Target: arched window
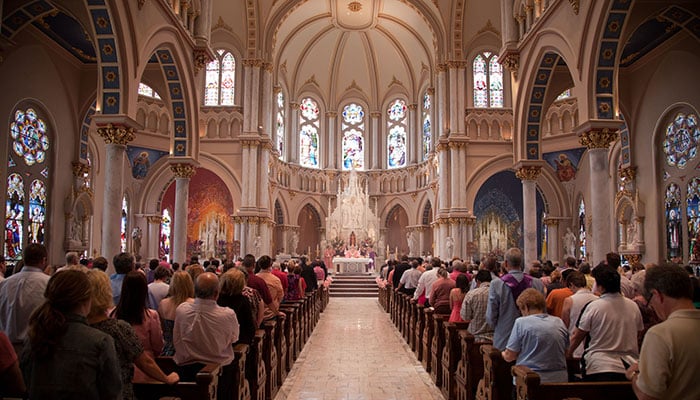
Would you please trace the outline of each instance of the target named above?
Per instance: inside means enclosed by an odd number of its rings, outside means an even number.
[[[473,85],[474,107],[479,108],[492,108],[503,107],[503,72],[502,67],[498,62],[498,56],[490,52],[483,52],[475,57],[473,64]]]
[[[578,210],[578,221],[579,250],[580,254],[579,259],[586,259],[587,255],[587,246],[586,223],[586,215],[585,204],[583,198],[580,199]]]
[[[341,127],[342,139],[342,160],[343,170],[349,170],[353,169],[360,170],[364,170],[364,142],[365,120],[364,122],[365,113],[361,105],[352,103],[345,106],[342,113]]]
[[[431,150],[432,137],[431,124],[431,118],[430,114],[431,108],[431,98],[427,91],[423,96],[422,113],[422,139],[423,157],[423,161],[427,160]]]
[[[160,95],[153,89],[149,86],[142,83],[139,83],[138,92],[138,94],[144,96],[153,98],[157,99],[161,99]]]
[[[15,110],[14,119],[10,126],[10,146],[8,146],[8,159],[6,199],[6,212],[4,257],[11,262],[15,262],[21,259],[24,247],[29,243],[45,243],[48,200],[48,183],[49,175],[48,160],[50,144],[47,126],[34,109],[28,108],[24,110]]]
[[[236,61],[233,55],[229,52],[223,49],[219,49],[215,52],[217,56],[216,59],[207,64],[206,69],[205,85],[204,106],[234,106],[235,82],[235,75]]]
[[[319,168],[319,136],[318,131],[320,126],[319,115],[319,110],[317,102],[310,98],[304,98],[300,105],[299,123],[300,131],[300,165],[313,168]]]
[[[172,220],[168,209],[164,209],[162,213],[162,217],[160,229],[159,250],[159,257],[169,257],[170,253],[170,245],[171,223]]]
[[[120,224],[120,252],[127,252],[127,243],[128,221],[128,201],[125,195],[122,201],[122,206]]]
[[[400,99],[396,99],[390,105],[387,111],[388,120],[387,125],[388,134],[387,138],[388,168],[395,168],[404,167],[406,163],[407,113],[407,107],[405,101]]]
[[[666,238],[666,255],[668,259],[678,258],[679,262],[687,263],[695,257],[700,257],[700,248],[696,248],[700,243],[700,178],[696,176],[692,177],[687,177],[700,169],[700,161],[697,156],[698,146],[700,139],[700,131],[697,114],[693,112],[682,111],[675,113],[666,125],[661,144],[664,158],[662,162],[663,177],[665,190],[664,197],[665,234]]]
[[[567,89],[560,94],[559,94],[555,100],[556,101],[557,101],[572,97],[571,96],[571,89]]]
[[[276,96],[276,106],[277,110],[276,115],[276,149],[279,154],[279,159],[284,161],[284,146],[285,124],[285,101],[284,94],[280,89]]]

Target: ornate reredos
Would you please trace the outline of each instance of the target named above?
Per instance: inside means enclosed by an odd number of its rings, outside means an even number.
[[[368,193],[360,184],[357,172],[353,169],[350,173],[348,178],[347,183],[342,191],[342,181],[338,188],[336,207],[326,220],[326,225],[327,239],[332,240],[339,238],[349,247],[349,240],[350,236],[354,231],[358,246],[363,242],[367,242],[374,243],[377,239],[379,223],[379,219],[370,207]]]

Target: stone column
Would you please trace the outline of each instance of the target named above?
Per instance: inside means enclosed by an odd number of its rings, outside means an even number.
[[[326,168],[333,169],[337,169],[339,164],[337,161],[342,144],[339,145],[338,138],[338,134],[336,134],[336,124],[337,112],[331,111],[326,113],[328,137],[326,152]],[[365,153],[365,165],[367,165],[367,150]],[[365,133],[365,145],[367,140],[368,135]],[[339,136],[343,136],[341,132]],[[367,148],[366,144],[364,148]]]
[[[243,64],[244,82],[247,82],[244,86],[243,109],[247,111],[244,113],[243,130],[243,135],[249,135],[253,134],[257,135],[259,123],[260,81],[260,70],[264,62],[259,59],[244,59]]]
[[[286,159],[291,163],[299,163],[299,111],[300,107],[299,103],[293,102],[289,102],[290,113],[289,120],[291,128],[287,137],[288,141],[285,141],[287,155]]]
[[[437,135],[441,137],[449,134],[449,129],[450,129],[447,113],[448,100],[447,97],[446,68],[446,64],[437,64],[437,74],[436,103],[436,121],[435,128]]]
[[[474,236],[474,226],[477,218],[471,215],[466,218],[466,242],[467,249],[466,254],[469,261],[471,263],[476,251],[476,247],[473,246]]]
[[[536,181],[541,173],[541,161],[535,164],[531,163],[527,163],[523,161],[516,166],[516,176],[522,181],[523,189],[523,226],[524,248],[523,260],[525,272],[529,271],[529,264],[538,259],[537,250],[537,221],[536,198]]]
[[[146,215],[147,223],[147,228],[146,237],[147,243],[146,252],[148,259],[155,258],[159,258],[160,254],[159,248],[160,236],[160,228],[162,221],[162,215]]]
[[[436,150],[438,154],[439,161],[438,178],[438,212],[447,211],[449,207],[448,190],[448,179],[445,171],[448,171],[448,144],[440,142],[437,147]]]
[[[514,15],[514,0],[501,0],[501,31],[503,35],[503,45],[517,44],[518,40],[518,25]]]
[[[276,102],[275,91],[274,93],[272,82],[272,74],[273,68],[272,64],[268,62],[264,62],[261,69],[262,91],[261,95],[259,96],[262,103],[262,119],[260,123],[262,127],[262,132],[258,132],[274,141],[275,136],[273,126],[275,126],[272,120],[276,120],[276,114],[273,106]]]
[[[123,190],[123,185],[124,160],[126,145],[135,139],[134,128],[121,125],[114,125],[110,123],[105,126],[98,127],[97,132],[106,143],[106,151],[104,169],[106,171],[105,176],[104,202],[102,209],[102,236],[100,253],[109,259],[120,252],[120,241],[121,229],[120,225]],[[110,263],[107,270],[109,274],[114,273],[114,268]]]
[[[561,261],[561,252],[559,238],[559,232],[558,228],[559,220],[555,218],[545,218],[544,223],[547,227],[548,232],[547,241],[547,258],[554,261]]]
[[[589,261],[593,266],[605,259],[605,254],[611,251],[614,247],[612,239],[610,182],[608,158],[608,149],[610,144],[617,140],[618,136],[617,127],[610,126],[616,121],[610,121],[596,122],[590,121],[583,126],[579,134],[580,143],[588,148],[590,183],[589,191],[590,195],[590,204],[586,210],[591,210],[588,214],[592,216],[590,232],[587,232],[590,247],[588,250],[591,255]]]
[[[210,38],[212,14],[213,7],[212,6],[212,0],[200,0],[201,8],[200,14],[196,18],[194,24],[194,37],[198,44],[204,44],[209,42]]]
[[[259,210],[265,213],[270,209],[269,180],[268,172],[269,168],[270,156],[273,149],[272,142],[266,141],[261,146],[259,175],[258,196],[258,204]]]
[[[459,144],[454,142],[449,142],[449,169],[446,164],[443,168],[441,164],[442,171],[450,171],[450,208],[454,209],[459,206],[459,188],[461,187],[460,182],[461,172],[459,169]]]
[[[439,237],[437,241],[439,245],[439,250],[438,255],[440,259],[444,261],[449,259],[452,255],[447,254],[446,240],[449,235],[449,227],[447,218],[441,218],[438,222],[438,232]]]
[[[173,222],[172,236],[171,257],[172,261],[180,263],[186,261],[187,239],[187,223],[189,184],[190,179],[196,172],[195,166],[189,163],[175,163],[170,165],[171,170],[175,176],[176,185],[175,194],[175,206]]]
[[[374,142],[374,146],[368,146],[371,158],[371,169],[381,169],[383,164],[381,155],[386,153],[383,152],[384,147],[383,146],[384,140],[380,124],[381,112],[377,111],[370,112],[371,124],[371,131],[370,136]]]

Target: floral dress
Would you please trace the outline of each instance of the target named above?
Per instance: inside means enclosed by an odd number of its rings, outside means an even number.
[[[107,319],[91,325],[93,327],[111,336],[114,340],[115,348],[120,365],[122,385],[123,400],[130,400],[134,399],[134,395],[132,383],[134,372],[134,362],[141,354],[144,350],[140,340],[133,328],[130,324],[122,320],[111,319]]]

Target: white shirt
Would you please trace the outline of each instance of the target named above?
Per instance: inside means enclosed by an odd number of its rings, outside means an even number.
[[[570,297],[572,301],[569,316],[569,325],[568,329],[570,336],[572,335],[575,330],[582,308],[590,302],[599,299],[591,291],[586,288],[580,289]],[[584,343],[582,342],[575,350],[573,354],[574,358],[581,358],[584,348]]]
[[[222,365],[228,365],[234,360],[234,354],[232,344],[238,341],[239,335],[239,324],[234,311],[230,308],[218,306],[215,300],[196,298],[194,303],[184,302],[177,307],[173,333],[173,341],[176,352],[174,358],[175,362],[179,365],[185,365],[197,362],[206,363],[216,363]]]
[[[149,308],[152,309],[157,310],[161,300],[167,296],[169,290],[169,286],[167,283],[160,281],[155,281],[148,285],[148,290]]]
[[[438,275],[437,277],[438,268],[434,268],[427,271],[422,274],[419,279],[414,296],[414,299],[418,299],[425,288],[425,295],[426,299],[429,299],[431,294],[433,284],[437,281]]]
[[[30,317],[33,311],[45,301],[44,293],[50,277],[38,268],[25,265],[21,271],[0,282],[0,330],[4,331],[13,344],[22,344],[27,337],[27,331]]]

